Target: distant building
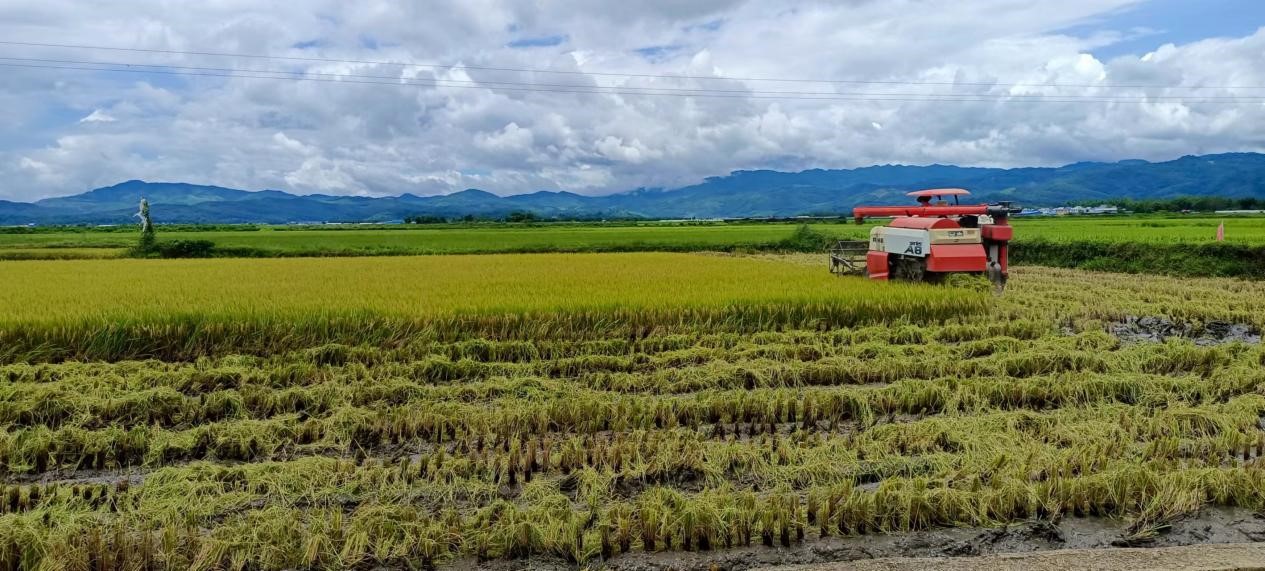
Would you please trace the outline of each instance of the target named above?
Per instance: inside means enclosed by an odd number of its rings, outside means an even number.
[[[1082,206],[1075,206],[1059,207],[1051,209],[1041,209],[1044,210],[1050,210],[1053,215],[1098,215],[1117,214],[1121,212],[1119,207],[1112,205],[1102,204],[1102,205],[1090,207]]]
[[[1088,208],[1087,213],[1090,214],[1117,214],[1120,210],[1118,206],[1103,204],[1098,206]]]

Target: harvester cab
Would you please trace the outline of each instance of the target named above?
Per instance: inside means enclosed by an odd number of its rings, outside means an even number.
[[[939,281],[949,274],[958,273],[986,275],[998,291],[1004,288],[1008,274],[1008,244],[1014,233],[1007,220],[1019,210],[1009,203],[985,204],[961,204],[959,198],[970,194],[967,190],[955,188],[922,190],[908,193],[919,203],[914,206],[874,206],[853,208],[853,217],[858,224],[870,217],[893,217],[889,225],[872,228],[868,241],[840,241],[831,252],[831,271],[839,274],[860,273],[876,280]]]

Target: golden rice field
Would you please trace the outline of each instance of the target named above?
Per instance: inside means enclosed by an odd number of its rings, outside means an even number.
[[[415,569],[513,560],[538,566],[636,568],[648,557],[773,553],[850,538],[949,527],[990,527],[1027,521],[1105,520],[1123,543],[1145,544],[1206,505],[1265,510],[1265,353],[1257,341],[1123,342],[1111,328],[1130,317],[1162,317],[1202,331],[1221,321],[1259,331],[1265,324],[1265,284],[1227,279],[1177,279],[1019,267],[1004,297],[949,287],[882,284],[830,276],[819,256],[743,257],[683,254],[601,254],[407,258],[158,261],[120,260],[6,263],[0,286],[0,569]]]
[[[49,358],[193,357],[237,348],[260,352],[306,347],[324,342],[398,344],[423,335],[446,337],[490,336],[523,338],[656,329],[714,327],[752,331],[773,327],[829,327],[882,319],[938,319],[984,309],[986,296],[923,286],[897,285],[877,290],[858,280],[841,281],[817,268],[793,266],[761,259],[658,253],[554,254],[363,258],[43,261],[6,262],[0,276],[0,358],[36,357]]]
[[[5,263],[0,278],[0,314],[9,322],[73,320],[93,316],[125,317],[182,314],[242,317],[367,312],[389,316],[412,317],[468,313],[510,313],[590,310],[650,310],[679,307],[706,308],[768,303],[839,303],[907,308],[913,305],[946,315],[958,309],[981,309],[983,296],[965,296],[940,289],[905,285],[876,290],[857,280],[842,282],[817,267],[790,266],[762,259],[659,253],[537,254],[300,259],[120,260]]]

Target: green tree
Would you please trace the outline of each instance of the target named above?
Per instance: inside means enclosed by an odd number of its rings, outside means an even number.
[[[540,219],[534,212],[528,211],[513,211],[506,216],[505,221],[508,222],[534,222]]]
[[[404,222],[408,224],[437,224],[446,223],[447,219],[441,216],[431,215],[416,215],[412,216],[404,217]]]

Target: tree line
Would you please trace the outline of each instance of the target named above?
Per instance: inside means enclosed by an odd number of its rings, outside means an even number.
[[[532,211],[522,210],[517,210],[500,215],[482,215],[468,214],[459,216],[423,215],[422,214],[406,216],[403,220],[405,224],[439,224],[462,223],[498,222],[520,223],[543,222],[576,221],[643,221],[645,217],[633,216],[613,216],[593,214],[589,215],[564,215],[544,216]]]

